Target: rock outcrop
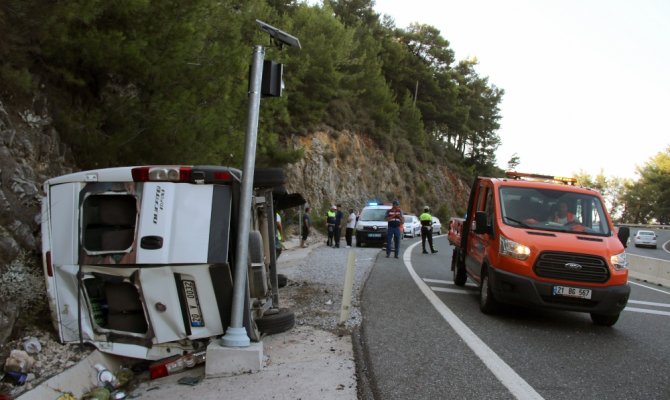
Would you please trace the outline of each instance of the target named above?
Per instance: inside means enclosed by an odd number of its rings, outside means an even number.
[[[443,218],[464,209],[470,189],[466,183],[444,165],[427,165],[419,163],[404,163],[396,161],[396,154],[385,153],[367,137],[348,132],[328,132],[322,131],[306,136],[297,136],[292,138],[289,145],[295,149],[303,149],[304,158],[296,163],[286,167],[288,191],[302,193],[315,212],[324,211],[333,203],[341,203],[345,209],[353,208],[360,210],[368,200],[375,199],[389,203],[395,199],[399,199],[404,212],[420,213],[424,205],[429,205],[435,214],[439,209],[444,213]]]
[[[29,104],[20,106],[0,98],[0,347],[11,333],[17,319],[36,314],[45,309],[45,295],[44,282],[39,255],[41,183],[47,178],[71,172],[73,167],[68,162],[68,151],[61,143],[49,117],[47,102],[44,97],[38,96]]]

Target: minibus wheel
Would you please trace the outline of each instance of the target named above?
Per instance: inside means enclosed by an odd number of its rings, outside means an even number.
[[[287,286],[288,282],[288,279],[286,275],[282,274],[277,274],[278,286],[280,288]]]
[[[273,334],[287,331],[293,328],[295,324],[295,314],[287,308],[281,308],[275,313],[266,313],[260,318],[255,320],[258,330],[264,334]]]
[[[256,168],[254,171],[254,181],[253,183],[254,187],[263,188],[271,188],[278,187],[282,186],[285,182],[286,178],[282,169],[280,168]]]

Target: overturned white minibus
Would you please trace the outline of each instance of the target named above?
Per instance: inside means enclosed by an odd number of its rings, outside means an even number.
[[[45,182],[42,209],[42,251],[47,290],[52,317],[61,342],[89,342],[102,351],[118,355],[151,360],[203,349],[212,338],[222,335],[230,324],[240,192],[241,170],[216,166],[141,166],[112,168],[79,172],[49,179]],[[244,324],[251,341],[258,341],[261,333],[274,333],[290,329],[294,323],[294,313],[279,307],[276,266],[274,210],[301,205],[305,200],[298,194],[289,195],[283,188],[284,178],[281,169],[257,169],[254,178],[254,191],[249,239],[249,253]]]

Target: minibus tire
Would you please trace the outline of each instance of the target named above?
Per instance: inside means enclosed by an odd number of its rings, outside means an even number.
[[[614,325],[618,320],[620,314],[610,315],[605,315],[601,314],[591,313],[590,315],[593,323],[597,325],[610,327]]]
[[[271,188],[278,187],[282,186],[285,182],[286,178],[282,169],[280,168],[256,168],[254,171],[254,179],[253,186],[259,188]]]
[[[249,239],[248,250],[249,258],[251,263],[262,263],[264,258],[263,253],[263,245],[262,234],[257,230],[252,230],[249,234]]]
[[[288,282],[288,279],[286,275],[282,274],[277,274],[278,287],[281,288],[287,286]]]
[[[270,334],[281,333],[292,329],[295,325],[295,314],[287,308],[282,308],[276,313],[267,315],[255,320],[255,322],[259,331],[264,334]]]

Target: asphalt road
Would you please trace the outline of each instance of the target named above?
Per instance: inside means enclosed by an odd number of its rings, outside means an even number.
[[[363,322],[361,336],[364,348],[365,362],[373,393],[377,399],[510,399],[514,398],[559,399],[669,399],[670,395],[670,289],[631,281],[631,300],[615,326],[610,328],[593,325],[588,314],[570,312],[538,311],[515,307],[506,308],[497,316],[482,315],[478,307],[477,289],[469,281],[465,289],[453,285],[450,266],[451,247],[443,235],[435,239],[438,255],[422,255],[420,245],[411,247],[418,240],[405,240],[402,244],[404,259],[385,258],[381,253],[362,292]]]

